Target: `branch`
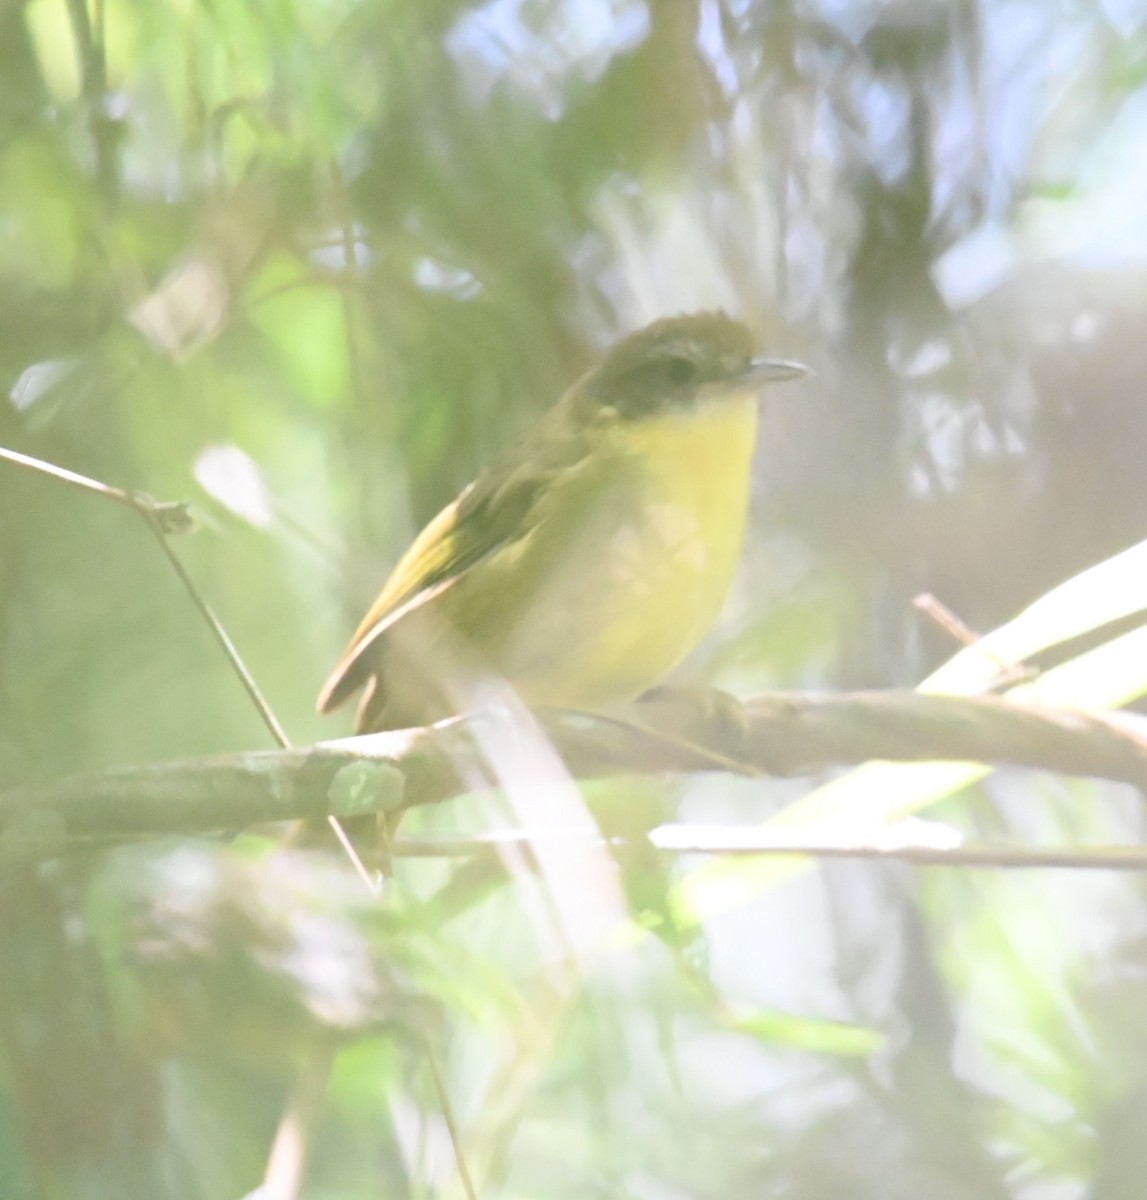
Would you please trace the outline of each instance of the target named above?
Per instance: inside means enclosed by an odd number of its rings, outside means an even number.
[[[1147,846],[1123,844],[1053,845],[999,845],[975,843],[932,845],[912,840],[913,828],[903,835],[895,824],[877,832],[872,838],[829,840],[808,835],[792,836],[793,831],[766,827],[730,825],[720,826],[665,825],[652,830],[642,844],[675,856],[712,856],[805,857],[897,861],[914,865],[988,869],[1039,868],[1134,871],[1147,871]],[[637,839],[626,837],[603,838],[583,830],[537,830],[505,829],[470,837],[395,838],[389,848],[393,858],[500,860],[508,848],[528,849],[547,839],[582,840],[615,847],[636,845]]]
[[[0,460],[29,472],[45,476],[130,509],[142,518],[197,609],[208,625],[247,693],[280,746],[289,746],[289,739],[262,694],[222,623],[200,593],[168,542],[167,535],[188,533],[196,526],[186,503],[158,501],[145,493],[115,487],[56,465],[0,446]]]
[[[179,502],[161,502],[144,493],[117,488],[59,466],[0,446],[0,459],[28,472],[42,475],[131,509],[141,517],[196,608],[208,626],[230,665],[273,737],[285,751],[291,748],[290,739],[257,685],[253,676],[224,626],[202,595],[168,541],[168,535],[186,533],[195,527],[187,505]],[[328,814],[329,826],[369,891],[376,892],[375,883],[337,819]],[[60,819],[49,812],[39,816],[35,832],[26,831],[17,841],[30,839],[35,844],[56,841],[60,835]],[[4,853],[3,831],[0,827],[0,855]]]
[[[1119,781],[1147,790],[1147,738],[1138,732],[1138,718],[1025,706],[999,697],[953,697],[898,691],[828,695],[796,693],[765,694],[741,703],[720,692],[665,690],[652,700],[606,714],[555,712],[537,714],[539,727],[574,778],[720,770],[752,775],[799,776],[874,759],[975,761]],[[270,821],[403,810],[498,784],[483,747],[507,717],[493,712],[458,718],[429,727],[350,738],[307,747],[200,758],[61,780],[0,793],[0,854],[43,857],[73,842],[232,830]]]

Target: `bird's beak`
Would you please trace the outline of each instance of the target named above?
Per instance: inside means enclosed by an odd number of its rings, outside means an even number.
[[[740,381],[756,386],[765,384],[797,380],[807,376],[811,373],[809,368],[797,362],[774,359],[761,358],[752,360],[748,365]]]

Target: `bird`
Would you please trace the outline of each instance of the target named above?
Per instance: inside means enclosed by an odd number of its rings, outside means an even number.
[[[362,733],[424,725],[468,710],[485,680],[508,686],[528,708],[591,709],[634,700],[663,681],[704,637],[719,614],[738,564],[747,518],[761,388],[808,374],[800,363],[754,356],[755,339],[744,323],[719,311],[664,317],[620,340],[422,530],[395,566],[322,689],[316,707],[329,713],[361,688],[355,730]]]

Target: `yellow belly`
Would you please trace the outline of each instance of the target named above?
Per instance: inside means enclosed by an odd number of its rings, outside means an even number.
[[[749,502],[750,465],[758,418],[754,397],[686,414],[674,414],[634,426],[621,423],[609,431],[610,476],[628,478],[628,484],[610,493],[599,516],[586,521],[584,535],[574,545],[562,544],[562,569],[542,569],[545,582],[532,589],[527,603],[510,585],[503,594],[522,611],[508,614],[504,633],[488,664],[513,684],[527,704],[587,708],[631,699],[663,680],[705,635],[720,611],[738,563]],[[567,497],[555,497],[555,504],[598,503],[572,489]]]

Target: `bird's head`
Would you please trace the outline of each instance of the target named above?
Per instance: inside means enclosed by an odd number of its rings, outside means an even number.
[[[592,403],[615,410],[621,419],[635,419],[660,413],[688,412],[708,403],[751,395],[766,384],[801,378],[809,372],[803,365],[787,361],[753,357],[754,338],[746,326],[720,311],[661,319],[617,342],[598,367],[582,381],[581,391]]]

